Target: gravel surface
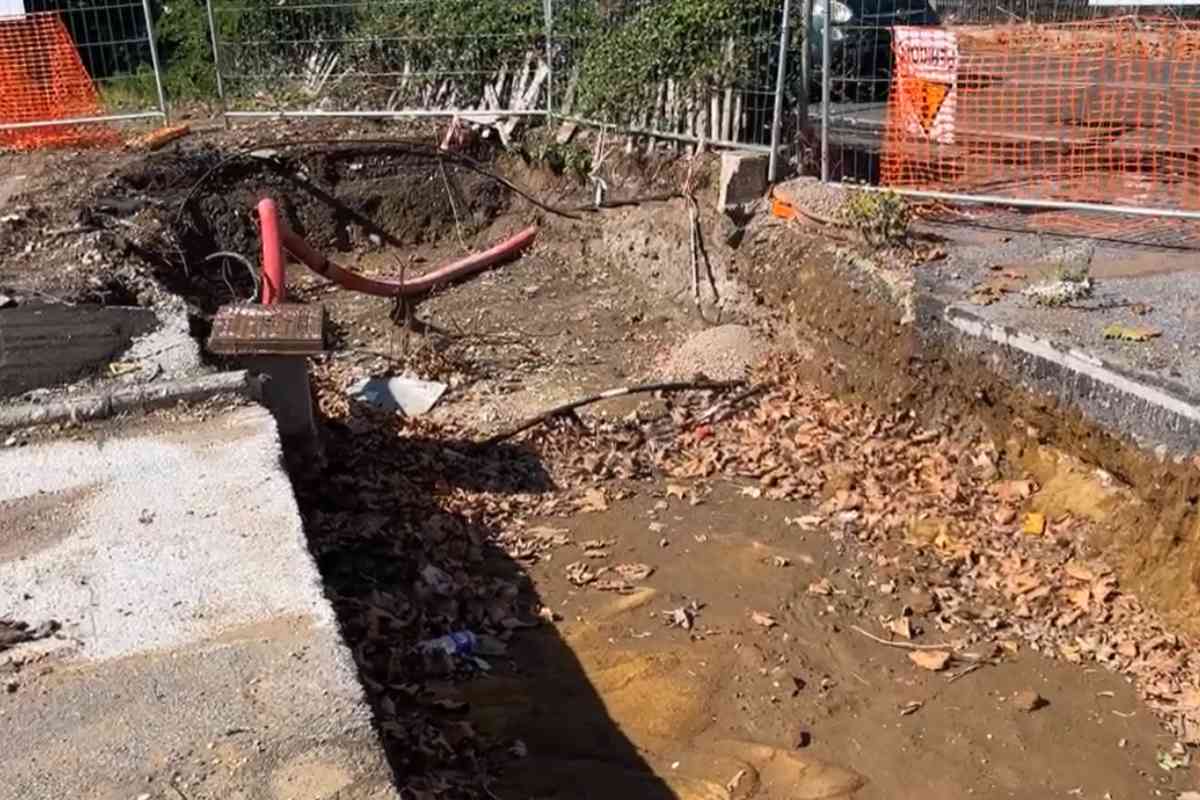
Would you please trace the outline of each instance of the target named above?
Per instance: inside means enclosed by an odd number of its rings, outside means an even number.
[[[840,220],[843,215],[843,208],[847,195],[846,191],[838,187],[824,184],[813,178],[799,178],[776,187],[776,195],[808,213],[830,220]]]
[[[1116,364],[1180,383],[1194,391],[1200,391],[1200,329],[1193,323],[1197,313],[1195,298],[1200,296],[1200,263],[1177,251],[1015,232],[937,225],[930,228],[948,239],[944,246],[948,257],[917,272],[918,289],[952,303],[963,303],[986,320],[1045,337],[1061,345],[1092,353]],[[1086,265],[1092,279],[1091,296],[1055,306],[1040,305],[1022,292],[1028,287],[1052,282],[1063,269],[1076,270]],[[1162,332],[1157,338],[1140,342],[1128,342],[1104,338],[1103,330],[1114,323],[1145,326]],[[1010,290],[988,305],[974,305],[968,299],[977,288],[1006,275],[1016,275]]]

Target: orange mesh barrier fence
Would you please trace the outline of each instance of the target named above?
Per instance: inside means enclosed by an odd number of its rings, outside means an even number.
[[[101,105],[97,91],[80,58],[69,32],[56,14],[34,14],[15,18],[0,17],[0,126],[93,116],[101,113]],[[44,126],[0,129],[0,147],[27,149],[49,146],[103,144],[117,141],[116,133],[106,128],[90,125],[50,125]]]
[[[894,187],[1025,198],[1200,211],[1200,24],[1172,20],[1117,18],[1070,24],[936,28],[900,27],[893,32],[894,63],[881,167],[881,182]]]

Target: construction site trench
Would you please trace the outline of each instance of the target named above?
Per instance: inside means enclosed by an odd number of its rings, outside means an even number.
[[[1200,583],[1197,464],[1186,450],[1107,423],[1019,381],[939,328],[944,311],[920,276],[959,241],[918,224],[904,247],[870,247],[844,228],[774,215],[764,200],[730,211],[717,208],[720,155],[617,153],[590,162],[606,186],[605,208],[594,208],[595,182],[543,146],[506,151],[483,140],[446,155],[434,129],[391,140],[347,125],[324,129],[260,126],[191,137],[153,154],[41,153],[0,158],[0,294],[18,308],[143,308],[198,348],[180,373],[234,369],[237,363],[203,350],[218,308],[252,301],[260,289],[257,201],[273,198],[283,223],[347,270],[406,280],[537,225],[537,241],[516,260],[408,301],[351,293],[293,261],[287,268],[287,302],[326,308],[326,353],[308,359],[317,423],[316,447],[288,451],[287,469],[308,546],[367,702],[395,792],[402,798],[826,798],[1193,797],[1200,784],[1200,656],[1193,652]],[[334,769],[259,780],[204,751],[173,754],[170,771],[144,764],[148,797],[378,798],[386,796]],[[22,427],[0,435],[10,453],[51,440],[97,441],[209,417],[244,400],[220,397],[193,405],[93,422]],[[108,356],[52,385],[10,391],[2,403],[43,403],[114,384],[172,378],[171,365],[140,369],[137,358],[159,358],[157,347]],[[33,723],[10,698],[53,705],[52,661],[17,657],[0,622],[0,729],[17,736]],[[420,416],[379,409],[357,389],[363,379],[401,376],[445,384],[440,402]],[[696,389],[627,393],[550,418],[495,443],[480,444],[558,405],[613,389],[659,382],[691,383]],[[32,530],[30,520],[0,501],[0,525]],[[606,147],[581,133],[579,152]]]

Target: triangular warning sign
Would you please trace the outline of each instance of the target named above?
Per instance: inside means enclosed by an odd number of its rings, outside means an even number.
[[[911,113],[915,116],[922,128],[927,134],[931,132],[939,112],[945,100],[952,88],[951,84],[933,81],[908,76],[904,81],[903,92]]]
[[[922,103],[920,108],[921,114],[920,118],[921,124],[927,133],[931,131],[938,113],[951,89],[949,84],[927,81],[921,81],[923,92]]]

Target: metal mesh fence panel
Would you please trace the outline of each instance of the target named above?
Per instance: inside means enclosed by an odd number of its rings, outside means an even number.
[[[1055,230],[1134,238],[1128,224],[1091,213],[1094,207],[1133,214],[1159,210],[1176,221],[1200,211],[1200,172],[1193,160],[1200,126],[1195,120],[1200,93],[1200,29],[1195,8],[1171,11],[1169,16],[1135,16],[1124,9],[1085,0],[1028,0],[1014,4],[965,0],[937,0],[925,8],[872,7],[876,14],[891,14],[891,27],[846,25],[829,43],[835,54],[857,29],[870,43],[864,49],[887,61],[885,70],[850,57],[832,61],[828,170],[834,180],[880,184],[906,190],[1045,209],[1056,206],[1065,212],[1039,214]],[[845,0],[844,17],[860,16],[854,0]],[[1159,224],[1134,223],[1146,231]]]
[[[1200,210],[1200,167],[1193,156],[1200,145],[1200,24],[1124,17],[1083,23],[958,28],[950,30],[897,29],[896,70],[883,155],[882,181],[888,185],[1093,203]]]
[[[49,10],[0,16],[0,147],[23,149],[54,145],[81,145],[117,142],[115,131],[93,123],[164,115],[165,105],[146,6],[142,2],[74,5],[62,11]],[[48,8],[52,4],[34,1],[33,6]]]
[[[546,19],[542,0],[349,0],[342,2],[312,2],[308,0],[212,0],[210,11],[216,63],[223,100],[231,113],[346,114],[436,114],[462,112],[543,113],[550,78],[545,45]]]

